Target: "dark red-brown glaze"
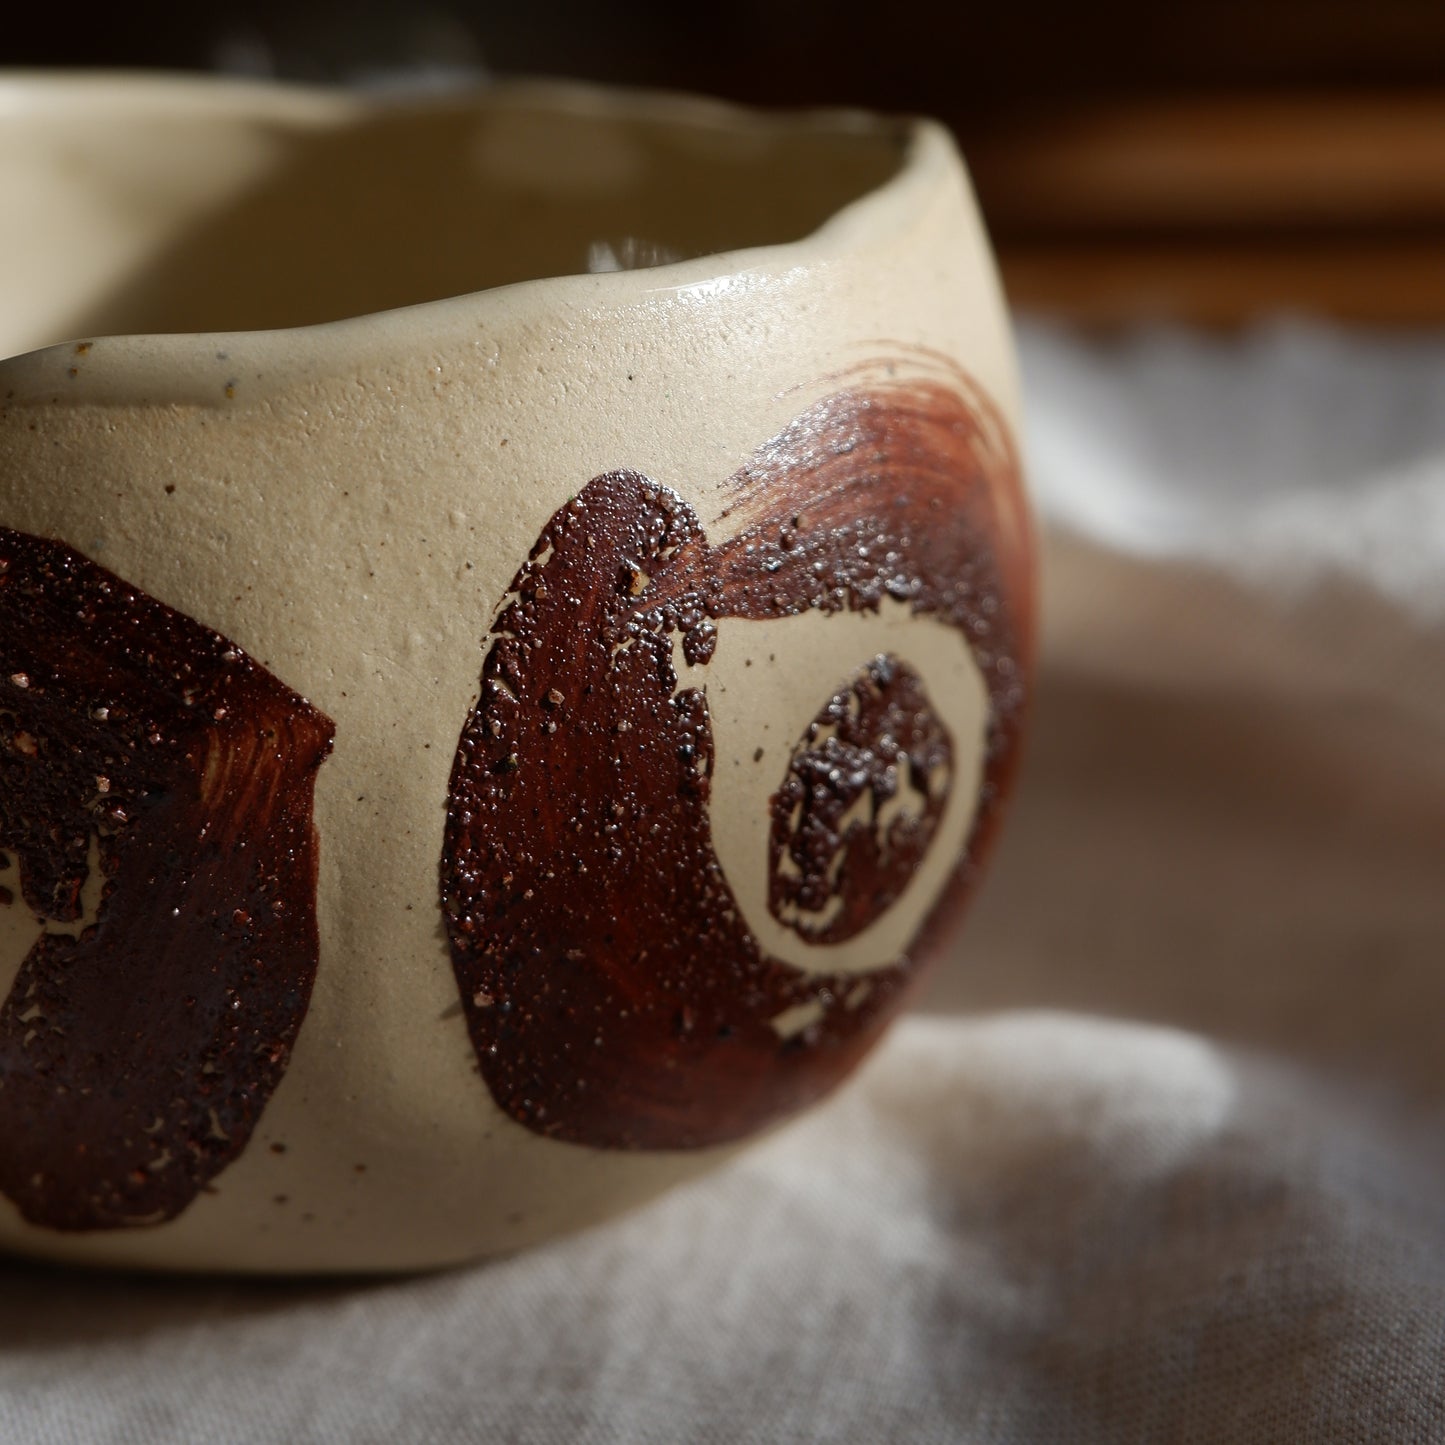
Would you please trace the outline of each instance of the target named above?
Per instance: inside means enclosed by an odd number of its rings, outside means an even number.
[[[776,919],[811,944],[833,944],[851,938],[876,921],[903,893],[933,840],[951,789],[952,744],[947,730],[931,707],[921,678],[902,660],[885,654],[874,659],[826,703],[794,749],[782,785],[772,799],[769,856],[769,910]]]
[[[465,723],[452,775],[441,874],[442,903],[466,1019],[485,1081],[506,1113],[539,1133],[598,1147],[685,1148],[736,1140],[808,1103],[833,1086],[868,1050],[918,974],[917,951],[863,977],[810,975],[764,953],[742,917],[712,845],[708,809],[714,749],[703,691],[673,668],[678,635],[688,671],[705,668],[717,645],[716,620],[874,609],[890,597],[962,631],[988,686],[987,756],[975,827],[947,891],[958,900],[973,886],[1017,752],[1029,658],[1031,554],[1009,433],[987,401],[962,381],[847,389],[806,410],[726,485],[729,538],[712,547],[695,513],[669,488],[625,470],[597,477],[548,521],[493,628],[478,703]],[[878,706],[908,712],[918,745],[930,759],[940,744],[920,689],[907,696],[895,680]],[[844,890],[843,913],[852,920],[876,911],[868,896],[895,887],[860,865]],[[840,692],[860,658],[840,656]],[[774,1027],[788,1013],[805,1028]]]
[[[172,610],[60,543],[0,528],[0,847],[7,852],[8,907],[33,913],[40,934],[0,1011],[0,1189],[31,1223],[60,1230],[91,1230],[160,1222],[177,1216],[243,1148],[284,1070],[308,1003],[317,963],[316,841],[312,824],[313,778],[331,747],[332,723],[225,638]],[[93,920],[74,937],[53,928],[81,920],[92,858],[104,879]]]

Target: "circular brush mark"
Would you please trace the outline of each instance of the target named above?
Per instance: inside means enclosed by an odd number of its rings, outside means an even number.
[[[35,938],[0,1011],[0,1189],[31,1223],[65,1231],[160,1223],[177,1216],[243,1148],[283,1074],[309,999],[317,964],[316,843],[312,825],[313,778],[331,747],[332,723],[225,639],[58,543],[0,528],[0,883],[7,935]]]
[[[916,949],[863,975],[807,974],[762,950],[741,913],[714,851],[709,816],[714,745],[703,690],[679,683],[674,647],[702,678],[718,644],[718,621],[875,610],[890,599],[965,635],[988,688],[989,711],[983,784],[971,837],[927,929],[938,932],[972,886],[1012,771],[1023,708],[1029,627],[1029,540],[1018,520],[1017,465],[1002,422],[979,394],[932,382],[843,391],[809,408],[727,483],[731,536],[712,547],[696,514],[670,489],[631,471],[599,475],[547,522],[492,629],[478,702],[464,725],[452,774],[441,873],[442,904],[468,1028],[486,1084],[509,1116],[544,1135],[599,1147],[669,1149],[740,1139],[830,1090],[867,1051],[917,975]],[[950,780],[948,737],[905,659],[878,658],[850,685],[843,657],[837,697],[818,699],[836,743],[854,749],[864,775],[808,810],[773,815],[773,911],[811,941],[847,936],[889,907],[927,847]],[[782,785],[810,776],[824,729],[816,723]],[[857,725],[829,718],[859,698]],[[865,791],[871,816],[847,816]]]
[[[775,918],[810,943],[833,944],[853,937],[877,920],[903,894],[934,839],[951,789],[952,741],[932,707],[921,678],[904,662],[887,655],[877,657],[823,707],[793,751],[785,780],[773,799],[769,859],[769,909]]]

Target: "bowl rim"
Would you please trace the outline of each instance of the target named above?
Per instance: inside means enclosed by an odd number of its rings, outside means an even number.
[[[526,77],[437,86],[362,88],[156,71],[27,71],[0,69],[0,130],[12,118],[126,110],[163,116],[208,114],[321,127],[338,127],[389,112],[484,110],[498,104],[530,104],[583,116],[591,114],[765,135],[807,134],[892,140],[899,148],[899,164],[877,185],[860,192],[802,237],[701,255],[635,270],[557,273],[328,321],[272,329],[84,335],[0,358],[0,402],[21,403],[36,386],[50,396],[57,364],[83,342],[88,350],[103,341],[109,362],[147,374],[151,391],[201,365],[211,370],[217,352],[236,348],[293,374],[303,355],[305,372],[332,371],[339,356],[450,330],[460,316],[471,325],[547,306],[609,310],[673,298],[687,304],[750,290],[781,274],[827,262],[853,250],[901,238],[929,192],[951,177],[968,183],[953,138],[942,124],[931,119],[844,107],[764,108],[674,91]],[[73,400],[99,400],[92,387],[69,388]]]

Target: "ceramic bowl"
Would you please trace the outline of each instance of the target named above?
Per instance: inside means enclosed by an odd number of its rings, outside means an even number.
[[[268,1271],[403,1270],[507,1251],[599,1219],[691,1177],[829,1093],[877,1040],[949,932],[977,879],[1013,772],[1028,689],[1033,558],[1016,451],[1016,387],[1005,312],[959,158],[938,125],[849,114],[759,115],[700,101],[539,84],[414,100],[176,78],[6,78],[0,86],[0,723],[0,1246],[69,1260],[143,1267]]]

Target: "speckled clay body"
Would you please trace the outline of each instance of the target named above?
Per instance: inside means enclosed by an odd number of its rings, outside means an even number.
[[[973,888],[1014,769],[1028,684],[1032,558],[1015,454],[1016,392],[1005,319],[983,237],[953,147],[937,127],[843,115],[767,119],[704,103],[532,85],[420,104],[198,81],[0,79],[0,277],[0,587],[0,1246],[70,1260],[157,1267],[295,1271],[413,1268],[509,1250],[603,1217],[699,1172],[832,1089],[894,1016]],[[634,255],[665,264],[586,274]]]

